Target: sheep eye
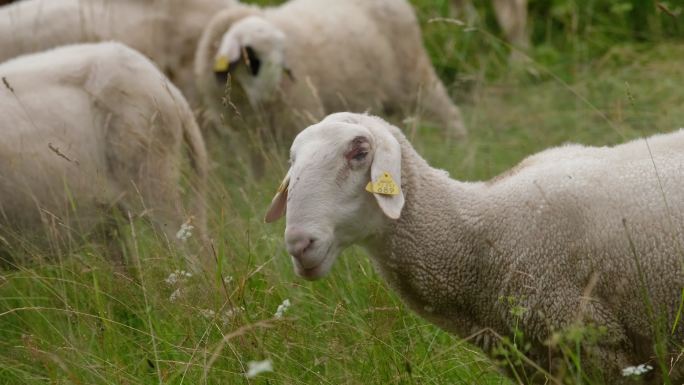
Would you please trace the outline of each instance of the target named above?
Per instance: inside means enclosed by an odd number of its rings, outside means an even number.
[[[361,161],[365,159],[368,154],[368,152],[366,151],[361,151],[352,157],[353,160],[357,161]]]
[[[358,136],[351,141],[350,148],[345,154],[345,158],[346,158],[348,162],[360,162],[364,160],[367,156],[370,150],[370,145],[367,138],[362,136]]]

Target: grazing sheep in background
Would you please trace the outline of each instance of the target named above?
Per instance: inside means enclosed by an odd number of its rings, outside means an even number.
[[[42,224],[76,237],[105,220],[106,212],[113,208],[146,216],[172,240],[187,217],[194,216],[193,224],[201,234],[205,233],[205,209],[204,196],[207,162],[204,142],[191,110],[182,95],[147,58],[118,42],[67,46],[42,53],[23,56],[0,64],[0,117],[0,230],[4,225],[23,234],[32,232]],[[189,178],[189,187],[192,191],[192,209],[186,213],[183,209],[180,186],[184,144],[188,150],[192,172]]]
[[[123,43],[141,52],[154,61],[183,92],[193,102],[195,87],[192,66],[197,42],[208,20],[218,11],[236,4],[236,0],[167,0],[163,1],[145,0],[25,0],[0,9],[0,62],[28,53],[36,52],[67,44],[115,40]]]
[[[654,328],[662,325],[670,352],[684,340],[684,327],[680,322],[670,336],[684,285],[684,177],[684,131],[602,148],[566,145],[530,157],[503,175],[486,182],[468,183],[451,180],[446,172],[429,167],[399,130],[376,117],[340,112],[300,132],[291,147],[291,167],[265,218],[268,223],[286,214],[285,240],[297,274],[307,279],[318,279],[328,273],[341,250],[354,243],[365,245],[380,273],[415,312],[462,338],[487,329],[506,336],[516,327],[532,345],[528,355],[553,373],[562,361],[553,346],[544,345],[559,332],[579,323],[605,330],[595,346],[584,346],[584,369],[603,372],[607,384],[622,384],[621,368],[646,363],[660,371],[653,358]],[[671,377],[677,385],[684,380],[684,364],[668,355],[665,362],[675,362]],[[477,342],[487,351],[495,345],[494,333],[483,333]],[[511,300],[520,311],[512,312]]]
[[[422,43],[421,31],[412,8],[406,0],[350,1],[328,0],[292,0],[278,7],[262,8],[251,6],[238,6],[222,11],[209,23],[200,40],[195,61],[195,71],[200,89],[216,124],[222,111],[243,120],[251,108],[269,132],[291,137],[301,127],[319,120],[328,113],[342,110],[365,111],[370,110],[387,115],[410,116],[417,113],[431,122],[443,126],[452,137],[466,134],[459,110],[449,98],[445,88],[437,76]],[[230,104],[223,101],[228,75],[238,84],[244,93],[243,97],[231,95]],[[233,119],[228,125],[239,124]]]
[[[518,50],[527,50],[530,46],[529,36],[527,30],[527,0],[492,0],[493,6],[497,20],[507,41],[515,48],[511,52],[511,60],[518,61],[525,59],[525,55],[521,54]],[[465,13],[467,18],[471,19],[475,17],[467,15],[474,13],[474,10],[469,11],[468,8],[473,6],[468,0],[452,0],[452,8],[459,14]]]

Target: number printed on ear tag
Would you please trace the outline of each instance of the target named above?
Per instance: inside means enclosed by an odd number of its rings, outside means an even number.
[[[228,70],[229,68],[229,62],[227,57],[225,56],[219,56],[216,60],[214,64],[214,71],[217,72],[224,72]]]
[[[366,189],[368,192],[380,194],[385,195],[397,195],[400,193],[400,189],[391,176],[388,172],[383,172],[378,181],[374,182],[369,182],[366,187]]]

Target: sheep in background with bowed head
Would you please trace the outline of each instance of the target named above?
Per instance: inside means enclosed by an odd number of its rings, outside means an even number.
[[[437,76],[423,45],[420,28],[410,4],[404,0],[349,0],[293,0],[276,7],[236,6],[221,12],[212,19],[200,40],[195,61],[195,72],[212,120],[217,124],[222,124],[221,115],[228,120],[228,125],[236,125],[249,116],[256,119],[269,133],[289,139],[302,127],[319,120],[329,113],[343,110],[366,111],[403,118],[417,114],[430,123],[440,125],[452,138],[466,135],[459,110],[450,99],[443,84]],[[229,76],[233,82],[229,86],[232,93],[226,94],[226,82]],[[249,120],[248,129],[255,130],[253,121]],[[235,88],[240,88],[246,95],[240,96]]]

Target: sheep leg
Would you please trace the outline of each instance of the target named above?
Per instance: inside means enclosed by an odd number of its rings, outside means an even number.
[[[169,241],[183,247],[183,241],[176,238],[176,234],[185,220],[182,197],[178,186],[181,176],[179,160],[175,158],[181,144],[181,137],[172,133],[180,134],[180,129],[167,132],[160,132],[174,124],[162,118],[158,118],[136,115],[133,119],[129,116],[111,114],[107,125],[106,138],[106,155],[108,170],[121,193],[120,204],[127,220],[130,215],[133,219],[140,217],[148,219],[154,227],[162,232]],[[198,262],[186,255],[191,268],[197,267]]]
[[[419,89],[418,104],[418,110],[424,115],[429,117],[428,121],[441,125],[445,130],[449,138],[463,138],[467,136],[467,131],[464,124],[460,110],[453,102],[450,98],[445,87],[434,71],[432,67],[428,62],[421,67],[425,68],[425,75]]]
[[[188,243],[202,243],[206,241],[203,237],[201,219],[183,211],[183,201],[178,186],[181,172],[176,168],[168,165],[176,160],[169,159],[155,164],[157,172],[153,173],[146,173],[136,181],[130,181],[130,186],[128,200],[128,208],[133,207],[141,217],[148,219],[155,228],[162,232],[168,242],[175,245],[186,260],[187,268],[195,272],[199,272],[209,266],[209,260],[202,260],[191,254],[192,249],[188,247]],[[182,229],[188,226],[193,226],[183,235]]]
[[[583,372],[595,376],[603,376],[608,383],[615,384],[622,384],[621,369],[634,364],[624,352],[628,339],[621,325],[613,313],[599,303],[585,300],[587,293],[568,291],[563,291],[554,295],[546,295],[547,300],[553,297],[557,299],[564,298],[567,305],[560,309],[555,304],[556,300],[545,302],[549,305],[545,310],[546,316],[532,323],[537,325],[546,324],[550,328],[547,334],[549,341],[561,341],[550,345],[552,359],[549,364],[549,370],[556,378],[562,378],[568,375],[567,362],[559,356],[559,351],[575,351],[575,343],[572,336],[575,329],[586,330],[581,338],[581,360],[583,364]],[[575,301],[574,306],[566,302],[573,297]],[[594,338],[592,330],[598,333]],[[558,334],[561,338],[550,337]],[[535,333],[530,329],[531,335]]]
[[[102,252],[107,259],[113,266],[115,271],[126,275],[126,260],[124,250],[126,245],[118,233],[120,228],[119,223],[124,220],[126,214],[124,208],[117,204],[110,209],[102,206],[102,211],[108,214],[104,221],[98,225],[93,234],[102,245]]]
[[[455,9],[459,10],[463,8],[464,6],[465,1],[463,0],[452,0],[452,7]]]
[[[507,40],[513,47],[511,54],[511,61],[515,62],[519,62],[525,59],[525,55],[520,51],[526,51],[530,45],[526,27],[527,17],[527,0],[493,0],[494,9],[498,22],[502,29]]]
[[[178,183],[179,170],[170,170],[169,164],[164,165],[163,162],[148,162],[142,165],[139,176],[128,181],[126,207],[128,211],[147,218],[173,242],[176,238],[176,234],[183,222],[182,201],[179,193],[174,183]],[[169,158],[168,162],[175,162]]]
[[[475,25],[478,21],[478,16],[477,11],[474,7],[471,1],[467,0],[452,0],[451,5],[451,11],[453,16],[461,19],[470,25]]]

